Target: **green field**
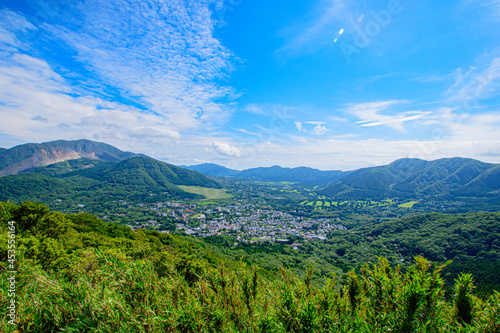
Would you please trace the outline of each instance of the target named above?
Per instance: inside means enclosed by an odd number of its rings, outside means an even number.
[[[191,186],[179,185],[179,186],[183,191],[195,194],[197,194],[205,196],[205,200],[210,200],[225,199],[230,198],[233,196],[230,194],[226,193],[226,189],[220,189],[208,188],[197,186]]]
[[[402,204],[398,205],[398,207],[407,208],[411,208],[416,204],[420,202],[417,201],[412,201]]]

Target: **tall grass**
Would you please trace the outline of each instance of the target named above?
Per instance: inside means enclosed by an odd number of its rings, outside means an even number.
[[[192,258],[176,256],[160,253],[152,258],[134,259],[114,250],[102,250],[92,249],[72,258],[70,269],[64,272],[47,272],[31,260],[21,259],[17,290],[18,310],[18,332],[373,332],[500,332],[500,294],[496,293],[484,302],[473,296],[473,281],[470,275],[462,275],[456,282],[452,302],[446,302],[440,272],[443,266],[435,267],[419,256],[414,265],[404,273],[397,267],[391,267],[383,257],[374,265],[365,265],[359,273],[350,272],[347,284],[339,287],[334,277],[325,278],[324,287],[318,289],[311,285],[312,268],[308,268],[305,278],[301,279],[290,271],[282,269],[281,278],[276,281],[260,279],[258,267],[248,267],[243,263],[237,271],[223,266],[213,267]],[[15,331],[6,322],[6,282],[2,275],[1,283],[2,296],[0,300],[3,332]]]

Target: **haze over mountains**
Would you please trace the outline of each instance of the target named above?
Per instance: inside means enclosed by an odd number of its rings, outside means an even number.
[[[27,144],[7,149],[0,150],[0,176],[13,175],[0,179],[0,186],[3,194],[2,199],[8,199],[7,194],[31,182],[31,188],[38,188],[42,193],[51,189],[57,192],[64,192],[63,188],[74,188],[76,184],[87,191],[96,191],[109,195],[129,191],[164,192],[186,195],[177,185],[188,185],[210,187],[219,187],[216,181],[210,179],[205,176],[228,177],[243,181],[291,182],[315,189],[316,193],[332,197],[359,199],[400,197],[419,198],[427,196],[440,197],[495,197],[500,195],[500,165],[464,158],[449,158],[432,161],[408,158],[397,160],[386,166],[372,167],[349,171],[323,171],[307,167],[287,168],[278,166],[254,168],[240,171],[230,169],[214,164],[201,164],[182,168],[147,157],[128,152],[124,152],[107,144],[86,140],[66,141],[61,140],[39,144]]]

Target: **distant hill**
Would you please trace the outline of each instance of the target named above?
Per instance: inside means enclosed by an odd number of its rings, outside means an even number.
[[[136,154],[122,151],[108,144],[83,139],[81,140],[68,141],[62,140],[40,143],[30,143],[21,145],[8,149],[0,149],[0,177],[4,176],[17,174],[25,171],[63,161],[82,158],[86,158],[104,161],[112,161],[117,162],[137,155]]]
[[[85,159],[65,161],[32,170],[32,172],[8,176],[0,178],[0,200],[6,201],[11,200],[15,202],[30,200],[41,200],[47,202],[63,197],[75,200],[83,200],[108,201],[105,199],[133,199],[144,200],[153,195],[192,197],[197,197],[180,189],[177,185],[197,186],[215,188],[220,188],[218,183],[197,172],[188,170],[147,157],[141,156],[136,156],[119,162],[107,162]]]
[[[274,181],[286,181],[303,183],[307,182],[322,181],[322,182],[333,181],[343,176],[345,172],[337,170],[333,171],[323,171],[307,167],[287,168],[276,166],[270,167],[262,167],[244,170],[238,174],[238,178],[242,178],[251,180]]]
[[[278,166],[253,168],[240,171],[226,168],[216,164],[206,163],[198,165],[187,166],[188,169],[197,171],[206,175],[211,176],[233,177],[235,178],[247,180],[276,182],[283,181],[302,183],[309,185],[325,184],[338,179],[350,172],[336,171],[323,171],[307,167],[288,168]]]
[[[205,175],[211,176],[222,177],[233,177],[237,176],[240,172],[240,171],[227,168],[216,164],[210,163],[205,163],[203,164],[196,165],[190,166],[185,166],[185,168],[191,170],[199,172]]]
[[[366,168],[357,170],[319,189],[318,193],[335,197],[364,198],[375,198],[401,196],[399,197],[440,196],[488,196],[497,194],[500,189],[500,166],[495,164],[481,162],[473,159],[461,158],[449,158],[432,161],[427,161],[419,159],[406,159],[397,160],[390,164],[385,166]]]
[[[201,173],[185,169],[147,157],[136,156],[112,165],[108,165],[103,171],[96,168],[91,168],[80,171],[76,174],[111,184],[136,185],[142,185],[164,187],[172,186],[170,184],[178,185],[199,186],[217,188],[221,187],[214,181],[209,179]]]

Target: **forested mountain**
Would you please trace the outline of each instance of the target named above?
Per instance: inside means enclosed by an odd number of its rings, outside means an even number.
[[[276,166],[271,167],[262,167],[244,170],[239,173],[237,177],[250,180],[273,181],[285,181],[302,183],[311,182],[324,182],[324,183],[338,179],[347,173],[339,170],[329,171],[323,171],[307,167],[287,168]]]
[[[310,185],[324,184],[336,180],[349,173],[338,170],[332,171],[323,171],[307,167],[302,167],[290,168],[278,166],[253,168],[240,171],[226,168],[216,164],[207,163],[203,164],[190,166],[186,166],[188,169],[197,171],[206,175],[213,176],[233,177],[244,180],[263,181],[277,182],[281,181],[294,182]]]
[[[227,168],[216,164],[210,163],[206,163],[202,164],[189,166],[181,166],[187,169],[199,172],[205,175],[211,176],[224,177],[233,177],[237,176],[240,172],[240,171],[232,169]]]
[[[68,141],[62,140],[54,141],[37,144],[38,143],[30,143],[21,145],[8,149],[4,149],[0,150],[0,176],[12,175],[35,168],[40,167],[67,160],[83,158],[87,158],[105,161],[113,161],[117,162],[136,155],[130,152],[124,152],[108,144],[83,139],[81,140]]]
[[[336,181],[332,182],[321,189],[317,191],[327,196],[357,198],[410,197],[435,196],[442,197],[465,196],[487,196],[496,195],[500,189],[500,169],[498,165],[478,161],[473,159],[459,158],[449,158],[430,161],[406,158],[395,161],[389,165],[356,170]]]
[[[218,184],[200,173],[188,170],[143,156],[136,156],[119,162],[111,162],[93,161],[88,159],[67,161],[36,169],[29,173],[8,176],[0,178],[0,200],[12,200],[16,202],[27,200],[52,200],[68,195],[77,198],[91,198],[97,201],[106,198],[129,199],[133,197],[137,199],[147,198],[151,194],[159,194],[189,197],[195,196],[180,189],[177,185],[186,185],[219,188]]]

